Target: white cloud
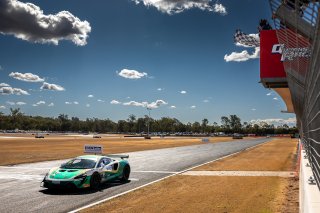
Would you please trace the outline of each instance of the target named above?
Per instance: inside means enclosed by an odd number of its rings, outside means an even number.
[[[94,97],[91,93],[89,96],[88,94],[88,98],[93,98]]]
[[[158,91],[162,91],[164,89],[162,88],[157,88]]]
[[[101,103],[106,102],[100,99],[96,100],[99,102],[103,102]]]
[[[80,102],[74,101],[73,104],[78,105],[79,103]]]
[[[116,100],[113,100],[109,103],[112,104],[116,104],[114,105],[120,104],[122,103]]]
[[[90,107],[90,104],[86,104],[86,107]]]
[[[173,105],[169,107],[172,109],[176,109],[176,106]]]
[[[32,104],[32,106],[37,107],[39,105],[35,104]]]
[[[135,70],[124,69],[122,70],[117,74],[120,76],[124,78],[131,79],[139,79],[143,77],[147,77],[148,74],[144,72],[140,72]]]
[[[187,92],[183,90],[179,92],[182,94],[186,94]]]
[[[40,101],[35,104],[37,105],[43,105],[47,102],[44,101]]]
[[[11,72],[9,75],[9,76],[18,80],[29,82],[43,82],[44,80],[45,79],[41,78],[37,75],[30,73],[23,73],[15,72]]]
[[[154,109],[155,109],[161,106],[162,105],[167,105],[168,103],[162,100],[157,100],[154,102],[149,103],[151,104],[147,104],[147,108]]]
[[[90,24],[86,21],[82,21],[77,17],[67,11],[63,11],[53,14],[45,15],[41,9],[41,8],[34,4],[30,3],[26,3],[16,0],[2,0],[0,3],[0,12],[1,16],[0,21],[0,33],[7,35],[13,35],[17,38],[31,42],[40,43],[51,43],[57,45],[60,40],[69,40],[77,45],[82,46],[87,44],[88,35],[91,31]]]
[[[155,109],[161,106],[161,105],[165,105],[168,103],[162,100],[157,100],[154,102],[149,103],[147,102],[142,102],[132,101],[124,103],[123,104],[123,105],[128,106],[147,107],[145,108]]]
[[[158,10],[163,13],[166,13],[170,15],[180,13],[186,10],[192,9],[193,8],[197,8],[205,11],[214,12],[218,13],[222,15],[226,15],[227,13],[226,9],[222,4],[216,3],[212,3],[212,0],[131,0],[133,1],[137,4],[142,3],[147,7],[153,6],[154,7]]]
[[[194,105],[189,108],[194,109],[197,107]]]
[[[51,102],[48,106],[49,107],[53,107],[54,105],[55,104]]]
[[[219,13],[223,15],[226,15],[227,13],[226,8],[221,4],[216,3],[214,6],[214,12]]]
[[[19,106],[23,105],[27,105],[26,104],[25,102],[20,102],[22,101],[18,102],[14,103],[16,102],[6,101],[7,104],[12,106],[17,105],[21,105]]]
[[[0,105],[0,109],[6,109],[6,107],[2,105]]]
[[[16,102],[16,105],[26,105],[26,103],[24,102]]]
[[[12,106],[15,105],[15,102],[7,101],[6,102],[7,104]]]
[[[51,83],[44,82],[42,86],[41,85],[40,89],[45,90],[61,91],[64,91],[65,90],[62,86],[54,84],[49,84]]]
[[[0,83],[0,87],[10,87],[10,85],[6,83]]]
[[[247,50],[241,51],[243,52],[233,52],[229,55],[226,54],[224,57],[224,60],[227,62],[233,61],[240,62],[246,61],[250,59],[254,59],[259,58],[260,52],[260,47],[256,47],[254,53],[253,53],[250,55]]]
[[[265,95],[270,96],[274,93],[270,92]]]
[[[250,123],[253,124],[257,124],[261,126],[262,125],[265,123],[269,124],[270,125],[281,126],[285,124],[287,124],[289,126],[296,126],[296,118],[292,117],[294,118],[283,119],[279,118],[263,119],[251,120]]]
[[[5,87],[1,87],[0,90],[0,94],[5,95],[13,95],[11,94],[20,95],[29,95],[29,93],[28,92],[24,90],[19,88]]]
[[[69,102],[66,101],[65,104],[67,105],[71,105],[73,103]]]
[[[278,98],[276,97],[274,97],[273,100],[278,100]]]
[[[204,102],[205,103],[211,102],[210,101],[206,99],[202,101]]]
[[[145,102],[142,102],[142,103],[134,101],[130,101],[130,102],[123,103],[123,105],[128,106],[139,106],[144,107],[149,103]]]
[[[256,111],[256,109],[254,108],[250,109],[253,111]]]

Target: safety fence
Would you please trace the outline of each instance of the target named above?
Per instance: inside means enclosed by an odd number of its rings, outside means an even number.
[[[282,59],[287,76],[288,84],[291,94],[295,112],[297,117],[297,123],[303,143],[313,171],[314,177],[320,190],[320,57],[319,53],[320,49],[320,41],[319,19],[318,15],[320,6],[319,0],[269,0],[273,16],[275,26],[277,29],[277,35],[279,42],[282,46]]]

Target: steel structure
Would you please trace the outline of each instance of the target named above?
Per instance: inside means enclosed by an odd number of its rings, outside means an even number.
[[[269,0],[275,25],[277,29],[277,35],[279,43],[283,44],[282,54],[284,58],[284,66],[287,76],[288,86],[291,93],[292,101],[297,118],[297,123],[300,133],[301,139],[304,145],[319,189],[320,189],[320,58],[319,54],[320,48],[319,9],[320,5],[319,0]]]

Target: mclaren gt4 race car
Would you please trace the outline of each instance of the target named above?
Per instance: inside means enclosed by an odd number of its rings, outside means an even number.
[[[123,181],[124,182],[128,181],[130,174],[130,165],[126,159],[130,156],[126,155],[109,155],[105,156],[97,155],[83,155],[70,160],[59,167],[53,168],[46,174],[41,184],[42,187],[47,188],[88,188],[97,189],[101,183],[110,182],[117,180]]]

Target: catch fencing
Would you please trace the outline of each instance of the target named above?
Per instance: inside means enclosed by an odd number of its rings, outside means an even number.
[[[273,16],[275,26],[277,29],[277,36],[280,44],[283,44],[282,49],[282,53],[284,66],[287,76],[288,84],[291,94],[295,112],[297,117],[297,125],[300,132],[301,140],[303,143],[310,163],[313,171],[314,177],[320,191],[320,57],[319,53],[320,49],[320,37],[319,16],[318,16],[320,5],[319,0],[269,0]]]

